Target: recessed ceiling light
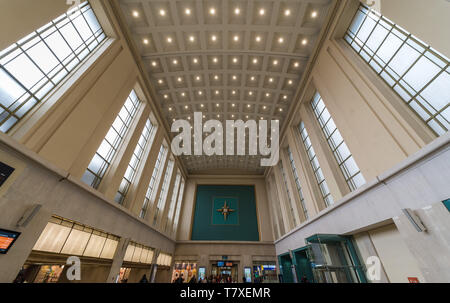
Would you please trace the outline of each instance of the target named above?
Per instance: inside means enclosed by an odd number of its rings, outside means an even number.
[[[237,41],[235,42],[239,41],[239,36],[234,36],[233,40],[234,38],[234,41]]]
[[[284,42],[284,38],[282,37],[281,36],[278,40],[278,41],[280,44]]]
[[[234,114],[230,116],[232,117],[233,118],[234,118]]]
[[[181,95],[183,97],[185,97],[186,93],[185,95],[185,92],[182,92]]]
[[[246,106],[249,108],[252,106],[249,104]]]
[[[196,79],[198,81],[200,81],[201,77],[200,79],[200,76],[197,76]]]
[[[189,39],[192,43],[193,42],[195,41],[195,37],[194,36],[190,36]]]
[[[236,93],[236,91],[233,90],[232,93],[234,96]]]
[[[250,91],[249,94],[251,97],[253,94],[253,92]]]
[[[220,104],[216,104],[216,107],[220,107]],[[216,93],[218,93],[217,91]]]
[[[284,110],[281,108],[278,110],[281,112]]]
[[[188,120],[191,120],[191,117],[188,117]]]
[[[287,16],[290,16],[291,15],[291,11],[288,9],[286,9],[284,13],[286,17]]]
[[[274,60],[273,63],[273,65],[278,65],[278,60]]]
[[[260,42],[261,41],[261,37],[259,36],[257,36],[256,39],[257,42]]]
[[[153,67],[157,66],[157,62],[156,61],[152,61],[152,66],[155,66]]]
[[[316,18],[318,15],[317,11],[313,11],[311,14],[311,16],[312,18]]]
[[[295,62],[294,65],[294,67],[299,67],[299,63],[297,62]]]
[[[182,82],[182,78],[180,77],[176,80],[178,80],[178,82]]]
[[[212,41],[216,41],[217,40],[217,36],[213,35],[211,38]]]
[[[204,93],[201,91],[199,91],[198,94],[201,95]]]
[[[247,114],[246,116],[247,120],[249,117]]]
[[[205,107],[204,106],[204,104],[201,104],[201,108]]]
[[[165,16],[166,15],[166,11],[162,9],[159,11],[159,12],[161,16]]]
[[[233,80],[236,80],[237,78],[236,74],[235,76],[234,74],[232,77]]]
[[[236,15],[239,15],[240,13],[240,8],[236,8],[234,11]]]
[[[172,111],[172,109],[173,108],[169,107],[169,111]]]
[[[210,14],[213,15],[217,14],[216,13],[216,9],[215,8],[211,8],[210,10]]]
[[[185,13],[187,15],[191,15],[191,10],[188,8],[186,8]]]
[[[163,80],[161,79],[157,81],[159,82],[157,83],[162,84],[163,82]]]
[[[233,58],[233,62],[236,63],[238,62],[238,59],[237,58]]]
[[[232,104],[232,107],[235,107],[235,104]]]
[[[292,85],[293,83],[292,79],[291,81],[290,79],[288,82],[289,85]]]
[[[218,58],[213,58],[213,62],[216,63],[218,62]]]
[[[143,43],[145,44],[149,44],[149,40],[147,39],[143,39]]]
[[[173,60],[173,64],[176,65],[178,64],[178,62],[175,58],[175,60]]]
[[[218,113],[217,118],[220,118],[220,114],[219,115]]]
[[[216,74],[214,77],[215,80],[218,80],[219,78],[218,74],[217,76]]]
[[[168,99],[168,95],[166,93],[164,96],[164,99]]]
[[[170,37],[168,37],[167,40],[168,43],[172,43],[173,39]]]
[[[139,12],[137,11],[133,11],[132,14],[134,18],[135,16],[135,18],[139,17]]]
[[[287,95],[284,95],[283,98],[285,100],[288,98]]]
[[[261,9],[260,8],[259,13],[261,16],[265,15],[265,9]]]
[[[196,58],[194,58],[193,61],[195,64],[198,63],[198,59]]]
[[[267,107],[268,106],[263,106],[264,111]]]
[[[256,58],[254,58],[253,61],[254,64],[257,64],[258,63],[258,59]]]
[[[268,93],[266,93],[266,97],[270,97],[270,94]]]
[[[216,95],[219,95],[220,92],[217,90],[215,92]]]
[[[307,39],[303,39],[302,41],[302,45],[306,45],[308,42],[308,40]]]
[[[253,75],[251,78],[251,81],[254,81],[255,79],[255,77]]]
[[[273,82],[273,78],[269,78],[269,82]]]

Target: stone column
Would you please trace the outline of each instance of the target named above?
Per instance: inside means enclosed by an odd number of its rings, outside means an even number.
[[[449,234],[450,228],[450,213],[441,202],[414,211],[419,218],[427,229],[425,232],[418,232],[413,225],[404,214],[394,218],[394,222],[406,245],[416,260],[419,267],[426,281],[419,281],[422,282],[437,283],[448,282],[450,279],[450,238]]]
[[[14,225],[8,226],[2,226],[3,228],[20,232],[22,233],[6,255],[0,255],[0,266],[2,274],[0,274],[0,283],[11,283],[16,277],[29,256],[35,244],[36,243],[51,217],[51,213],[47,211],[43,206],[25,227],[18,227]],[[16,222],[20,219],[20,215],[16,220],[12,220]],[[27,211],[23,208],[23,212]]]
[[[124,259],[125,254],[130,240],[129,238],[121,238],[119,241],[118,245],[113,258],[113,262],[108,276],[107,283],[115,283],[116,279],[120,272]]]

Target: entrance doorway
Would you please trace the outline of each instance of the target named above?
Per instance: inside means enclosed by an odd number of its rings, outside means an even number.
[[[214,263],[213,263],[211,267],[211,274],[217,283],[225,282],[238,282],[238,264],[234,262],[230,261],[218,261]]]

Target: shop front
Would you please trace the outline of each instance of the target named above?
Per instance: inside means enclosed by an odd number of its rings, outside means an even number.
[[[276,264],[275,262],[254,262],[253,265],[253,278],[254,278],[253,282],[258,283],[278,283],[278,280]]]

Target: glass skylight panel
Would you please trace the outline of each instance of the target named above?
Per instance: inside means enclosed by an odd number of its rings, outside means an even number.
[[[314,150],[307,131],[303,122],[299,126],[302,139],[304,145],[311,165],[315,175],[318,184],[323,198],[326,205],[329,206],[334,203],[333,197],[330,192],[324,176]]]
[[[156,224],[159,213],[164,210],[165,204],[167,200],[168,188],[171,178],[174,167],[174,162],[173,160],[169,160],[166,171],[162,186],[160,195],[158,201],[156,210],[154,215],[153,224],[154,225]]]
[[[366,183],[366,182],[360,170],[342,137],[324,103],[319,93],[316,93],[311,104],[315,115],[319,123],[328,144],[335,157],[349,187],[353,191]]]
[[[291,151],[289,147],[288,150],[288,154],[292,170],[294,176],[295,182],[298,192],[303,210],[306,220],[308,220],[308,215],[307,210],[305,205],[305,201],[302,189],[299,178],[297,169],[295,165],[295,163],[292,152]]]
[[[415,112],[425,123],[439,135],[446,133],[450,128],[450,74],[449,59],[437,51],[385,17],[361,4],[344,38],[351,46],[376,72]]]
[[[167,147],[166,149],[162,144],[155,164],[155,165],[149,184],[145,197],[145,198],[140,214],[140,218],[144,218],[145,216],[155,189],[159,183],[157,179],[163,162],[165,158],[167,151]]]
[[[150,140],[154,138],[154,133],[156,129],[151,122],[148,118],[142,132],[131,159],[121,183],[121,184],[115,198],[115,201],[120,204],[124,204],[123,203],[131,185],[133,183],[138,168],[147,145]]]
[[[283,179],[285,186],[286,192],[288,199],[290,211],[292,215],[294,226],[297,226],[297,221],[295,215],[293,204],[293,202],[291,198],[289,189],[288,185],[287,176],[286,176],[282,162],[281,163],[281,160],[279,165],[283,178]]]
[[[53,89],[93,51],[107,38],[87,0],[76,9],[61,16],[0,52],[0,132],[7,132],[38,104]]]
[[[122,144],[131,124],[136,116],[137,111],[141,103],[134,90],[132,90],[111,127],[88,167],[82,179],[87,184],[97,189],[101,182],[117,152],[118,149]]]

